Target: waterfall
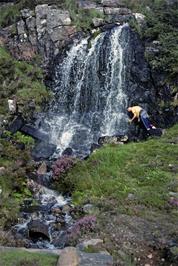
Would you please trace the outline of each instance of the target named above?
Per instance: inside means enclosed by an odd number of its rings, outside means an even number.
[[[123,59],[127,46],[123,37],[125,30],[128,26],[126,25],[115,27],[111,30],[99,34],[95,39],[85,38],[81,42],[73,44],[63,61],[56,66],[55,73],[54,99],[50,106],[50,110],[45,117],[43,125],[43,129],[49,133],[51,142],[57,145],[58,149],[58,155],[68,147],[72,148],[76,156],[84,156],[90,153],[91,143],[97,143],[99,137],[105,135],[124,134],[127,130],[127,118],[126,113],[127,101],[127,97],[124,91],[126,66]]]

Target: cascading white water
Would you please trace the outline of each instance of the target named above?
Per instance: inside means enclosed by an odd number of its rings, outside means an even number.
[[[124,110],[126,106],[127,102],[127,97],[123,90],[124,80],[124,74],[123,69],[124,71],[123,54],[123,48],[120,42],[120,38],[122,30],[122,26],[113,31],[113,33],[111,36],[111,45],[109,59],[108,57],[107,71],[106,75],[108,80],[104,85],[106,90],[110,91],[107,97],[106,105],[104,111],[104,123],[101,129],[102,135],[109,135],[107,136],[113,135],[117,133],[117,128],[122,124],[124,124],[126,117]]]
[[[127,103],[127,98],[124,92],[124,86],[125,68],[123,60],[124,53],[126,46],[122,38],[123,33],[127,25],[114,27],[111,31],[104,32],[100,34],[92,41],[88,38],[84,39],[78,44],[74,44],[63,61],[56,67],[55,78],[55,85],[53,89],[55,93],[55,98],[50,108],[50,111],[45,118],[45,130],[48,130],[51,142],[57,145],[58,149],[58,155],[68,147],[72,148],[74,152],[77,156],[84,156],[90,153],[91,143],[96,143],[99,137],[105,135],[124,134],[127,129],[126,107]]]

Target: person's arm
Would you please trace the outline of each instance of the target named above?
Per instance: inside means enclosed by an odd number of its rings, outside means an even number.
[[[134,112],[134,117],[133,115],[132,119],[129,120],[129,121],[131,124],[133,120],[137,117],[135,113]]]

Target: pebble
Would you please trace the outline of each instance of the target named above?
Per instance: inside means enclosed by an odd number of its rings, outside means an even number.
[[[154,258],[153,257],[152,253],[151,255],[150,253],[147,257],[150,259]]]

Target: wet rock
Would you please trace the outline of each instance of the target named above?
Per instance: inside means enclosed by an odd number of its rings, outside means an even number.
[[[9,131],[14,134],[15,133],[19,130],[24,126],[25,122],[22,116],[16,116],[12,122],[10,124],[8,128]]]
[[[119,136],[115,135],[117,136],[104,136],[99,138],[98,142],[100,145],[107,144],[122,144],[127,142],[128,140],[128,136],[126,136],[122,135],[124,136],[117,135]]]
[[[34,220],[27,224],[28,229],[28,233],[30,238],[35,238],[40,236],[42,237],[46,237],[44,238],[50,239],[50,236],[48,230],[49,232],[49,228],[48,226],[44,221],[38,220]]]
[[[80,265],[79,262],[79,256],[78,256],[76,248],[72,247],[68,247],[64,249],[63,249],[61,253],[58,261],[57,266],[76,266]]]
[[[62,211],[59,205],[57,204],[55,205],[51,208],[51,212],[55,215],[57,214],[61,214],[62,212]]]
[[[49,137],[48,135],[42,132],[38,129],[31,125],[27,125],[27,124],[22,127],[20,129],[21,132],[26,134],[38,140],[43,141],[48,141]]]
[[[66,155],[67,156],[72,156],[73,155],[73,151],[72,148],[68,147],[70,148],[66,148],[62,153],[62,156]]]
[[[68,238],[66,233],[64,232],[61,233],[55,237],[53,237],[52,243],[55,247],[64,248],[66,246],[68,242]]]
[[[39,167],[37,171],[37,174],[40,175],[45,175],[47,171],[47,166],[45,162],[42,162],[42,163]]]
[[[62,209],[62,212],[65,213],[70,211],[71,209],[72,208],[68,205],[64,205]]]
[[[94,143],[91,145],[90,151],[91,153],[100,148],[101,146],[101,145]]]

